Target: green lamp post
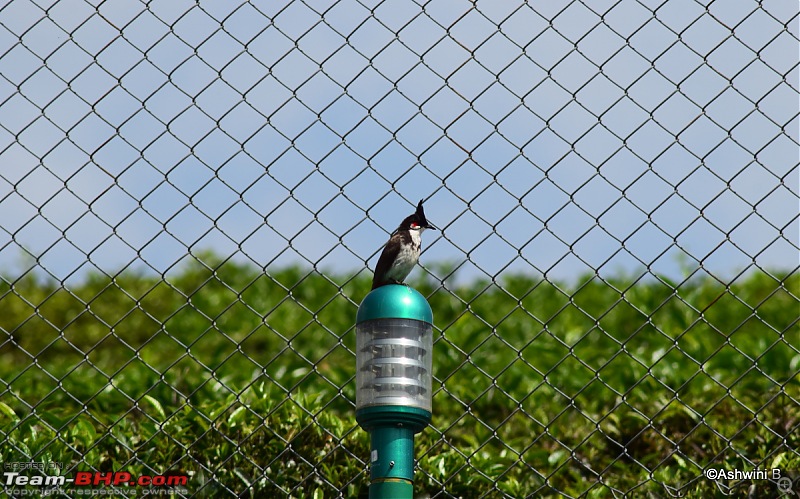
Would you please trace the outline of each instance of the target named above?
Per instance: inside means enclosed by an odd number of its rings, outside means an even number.
[[[411,499],[413,495],[414,435],[424,429],[431,421],[432,313],[430,306],[421,294],[409,286],[392,284],[376,288],[365,297],[358,309],[356,323],[356,361],[357,365],[356,418],[360,426],[370,433],[371,445],[369,498]]]

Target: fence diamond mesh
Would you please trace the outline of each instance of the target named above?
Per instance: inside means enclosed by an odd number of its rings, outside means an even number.
[[[76,478],[80,472],[129,472],[125,481],[87,484],[123,496],[161,479],[173,497],[330,497],[363,495],[368,479],[368,438],[354,420],[354,318],[382,244],[422,196],[437,233],[426,232],[421,262],[408,281],[429,299],[435,319],[433,424],[417,437],[415,489],[425,497],[771,495],[800,493],[800,383],[800,282],[798,278],[798,5],[791,1],[610,0],[569,2],[344,0],[197,2],[173,0],[13,0],[0,7],[0,450],[5,494],[44,493],[70,498],[84,491],[74,482],[36,485],[33,476]],[[715,471],[764,471],[765,477],[713,475]]]

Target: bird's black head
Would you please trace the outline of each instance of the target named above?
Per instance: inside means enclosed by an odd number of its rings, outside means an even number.
[[[421,230],[428,229],[437,230],[434,226],[428,222],[425,216],[423,206],[423,200],[420,200],[415,213],[405,218],[398,229],[403,230]]]

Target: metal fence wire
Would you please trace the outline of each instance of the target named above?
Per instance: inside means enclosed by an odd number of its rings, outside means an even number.
[[[421,266],[410,276],[434,308],[434,421],[418,438],[416,477],[419,493],[434,497],[644,494],[679,495],[702,485],[708,468],[799,468],[798,205],[798,6],[796,1],[620,0],[535,2],[443,0],[326,1],[12,0],[0,7],[0,455],[6,463],[64,461],[60,472],[137,470],[142,473],[188,472],[190,484],[173,496],[350,495],[368,481],[364,437],[353,421],[353,320],[383,241],[422,196],[436,232],[425,232]],[[776,479],[760,484],[740,479],[714,485],[721,492],[775,493]],[[313,433],[321,436],[315,454],[300,450]],[[224,398],[215,413],[201,405],[216,396]],[[244,432],[239,417],[260,422]],[[255,321],[234,328],[234,317]]]

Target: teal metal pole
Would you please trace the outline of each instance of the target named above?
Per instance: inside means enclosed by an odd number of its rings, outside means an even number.
[[[399,406],[373,406],[360,409],[356,414],[356,419],[363,428],[370,433],[371,446],[370,461],[370,480],[369,495],[370,499],[413,499],[414,449],[414,435],[424,429],[431,422],[431,413],[420,408]]]
[[[412,499],[413,495],[414,431],[408,428],[387,426],[374,427],[370,433],[371,441],[371,462],[369,494],[369,499],[397,498],[402,499]]]

